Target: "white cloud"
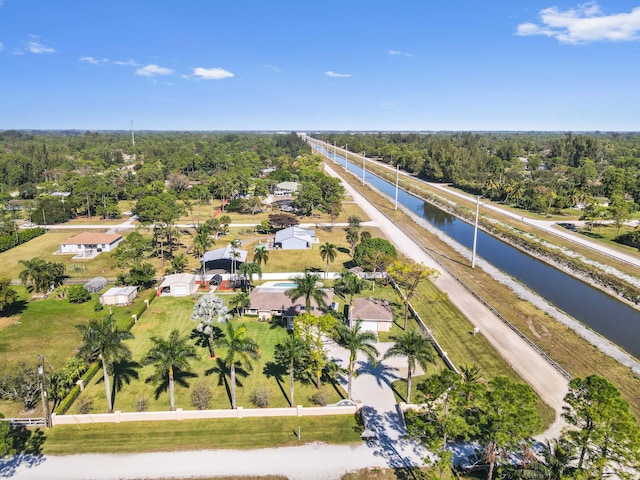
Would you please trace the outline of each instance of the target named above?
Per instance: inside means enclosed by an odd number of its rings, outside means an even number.
[[[111,62],[115,65],[122,66],[133,66],[138,67],[142,65],[132,60],[128,60],[126,61],[115,61]]]
[[[94,65],[100,65],[104,64],[109,63],[109,60],[105,58],[103,59],[97,59],[91,56],[84,56],[86,57],[82,57],[78,60]]]
[[[192,69],[193,71],[193,76],[201,79],[210,80],[221,80],[226,78],[230,78],[234,77],[234,74],[224,69],[220,68],[209,68],[197,67]]]
[[[17,55],[21,55],[28,52],[36,54],[51,53],[55,53],[55,49],[42,43],[39,36],[34,35],[30,35],[31,39],[29,41],[23,42],[25,48],[18,48],[14,49],[13,53]]]
[[[171,69],[163,67],[153,64],[149,64],[140,68],[135,71],[135,75],[141,76],[150,77],[165,75],[171,75],[175,72]]]
[[[352,76],[352,74],[345,74],[337,73],[332,71],[328,71],[324,73],[327,76],[337,78],[348,78]]]
[[[640,7],[636,7],[627,13],[620,13],[605,15],[596,2],[589,2],[563,12],[556,7],[551,7],[541,10],[539,14],[540,23],[525,23],[518,25],[517,34],[521,36],[540,35],[552,37],[563,43],[577,44],[600,41],[634,41],[640,39]]]
[[[410,53],[401,51],[393,50],[389,50],[388,53],[388,55],[393,56],[402,56],[411,57],[414,56]]]

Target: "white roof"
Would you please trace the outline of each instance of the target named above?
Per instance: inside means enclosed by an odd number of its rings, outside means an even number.
[[[103,296],[129,295],[138,291],[136,286],[125,286],[123,287],[113,287],[111,288],[102,295]]]
[[[195,280],[195,275],[186,273],[166,275],[163,280],[159,287],[160,288],[167,286],[184,283],[190,284]]]
[[[214,250],[208,251],[203,255],[202,260],[204,263],[217,260],[225,259],[229,260],[233,260],[234,256],[233,253],[234,249],[233,249],[229,243],[226,247]],[[236,261],[242,262],[246,262],[248,251],[237,248],[236,247],[235,251],[240,255],[236,257]]]
[[[286,181],[277,184],[276,187],[281,190],[286,190],[295,191],[299,188],[299,183],[297,182],[290,182]]]
[[[275,239],[275,243],[280,243],[288,239],[293,238],[299,239],[313,244],[315,237],[315,230],[306,229],[299,227],[293,226],[276,232]]]

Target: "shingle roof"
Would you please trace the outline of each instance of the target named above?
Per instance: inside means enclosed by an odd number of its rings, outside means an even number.
[[[62,243],[62,245],[83,245],[92,244],[90,245],[99,244],[111,244],[122,239],[122,235],[118,234],[99,233],[91,232],[84,232],[70,238]]]
[[[389,322],[393,321],[392,311],[389,301],[387,300],[375,298],[355,298],[352,306],[349,311],[349,317],[352,319],[358,319],[370,321],[384,321]]]
[[[257,287],[249,294],[250,308],[262,311],[282,310],[285,316],[293,316],[304,311],[305,298],[300,298],[293,302],[286,294],[286,289],[279,288]],[[321,315],[322,311],[318,308],[318,304],[312,298],[311,303],[312,309],[311,313],[315,315]],[[324,291],[327,293],[326,300],[327,305],[331,305],[333,298],[333,292],[326,290]]]

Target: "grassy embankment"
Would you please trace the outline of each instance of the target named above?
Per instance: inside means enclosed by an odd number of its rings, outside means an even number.
[[[351,177],[346,179],[387,216],[448,269],[493,306],[500,313],[572,375],[578,377],[597,374],[607,378],[620,390],[625,399],[629,401],[636,415],[640,417],[640,379],[627,368],[599,351],[592,345],[574,332],[516,296],[508,287],[500,284],[479,268],[471,269],[468,261],[436,237],[417,225],[404,212],[393,210],[393,204],[367,187],[363,187]],[[445,347],[449,354],[454,353],[449,348]]]

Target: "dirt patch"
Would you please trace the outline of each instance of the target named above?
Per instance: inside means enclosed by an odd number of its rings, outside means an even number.
[[[16,324],[18,320],[18,316],[13,315],[15,316],[5,317],[0,317],[0,330],[4,330],[3,329],[8,327],[8,326]]]

